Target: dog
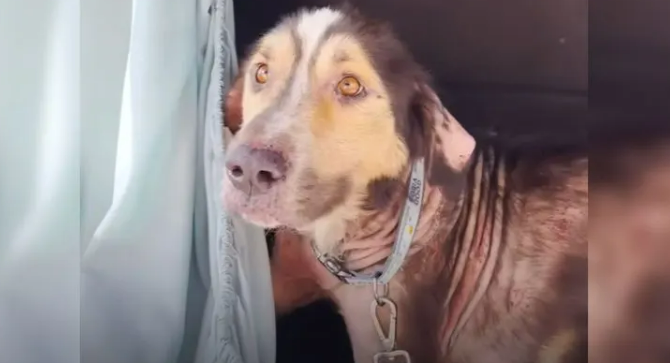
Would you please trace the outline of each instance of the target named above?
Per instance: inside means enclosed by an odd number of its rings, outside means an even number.
[[[587,285],[588,158],[579,156],[527,157],[489,145],[480,145],[442,104],[428,76],[387,24],[363,16],[354,10],[327,8],[305,9],[284,18],[253,46],[226,98],[224,124],[234,135],[228,146],[222,192],[224,207],[254,225],[278,231],[272,266],[276,310],[280,315],[325,296],[338,305],[348,330],[356,362],[447,362],[478,363],[575,362],[585,357]]]

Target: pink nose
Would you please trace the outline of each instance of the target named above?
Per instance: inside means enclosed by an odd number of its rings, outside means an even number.
[[[252,148],[246,145],[240,145],[229,152],[225,164],[227,171],[228,177],[236,189],[248,194],[253,194],[264,193],[268,191],[280,181],[284,179],[286,171],[286,161],[280,153],[266,149],[258,149]]]

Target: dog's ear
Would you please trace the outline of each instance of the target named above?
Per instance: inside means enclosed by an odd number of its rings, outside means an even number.
[[[410,159],[414,160],[419,157],[424,157],[427,181],[442,190],[443,194],[448,197],[458,198],[462,193],[467,177],[467,170],[475,151],[475,140],[446,109],[432,88],[425,83],[417,83],[407,104],[408,117],[397,125],[404,138],[409,151]],[[405,187],[400,179],[392,178],[382,178],[371,183],[368,188],[368,197],[364,209],[381,209],[387,206]],[[396,104],[398,108],[402,109],[404,105]]]
[[[466,178],[465,172],[475,152],[476,143],[474,139],[445,107],[431,87],[425,84],[419,84],[416,88],[416,92],[412,100],[411,109],[411,117],[415,118],[412,123],[417,130],[412,133],[419,136],[413,142],[421,142],[420,153],[425,156],[428,181],[432,184],[445,188],[451,194],[461,192],[462,186]]]
[[[243,72],[238,72],[233,83],[226,96],[223,105],[223,112],[224,126],[228,128],[231,132],[233,134],[237,133],[241,127],[242,121],[242,101],[244,86],[244,81]]]

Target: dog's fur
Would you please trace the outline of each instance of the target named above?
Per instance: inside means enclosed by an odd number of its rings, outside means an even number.
[[[227,208],[261,227],[286,229],[278,234],[273,264],[276,307],[280,314],[324,296],[332,297],[339,306],[347,324],[357,363],[368,362],[382,348],[369,316],[372,288],[343,285],[320,266],[309,249],[310,240],[321,250],[342,255],[348,269],[364,271],[378,267],[389,256],[405,196],[410,163],[421,156],[426,160],[427,174],[422,212],[411,250],[400,273],[390,282],[390,295],[399,307],[398,347],[409,352],[414,362],[573,362],[586,335],[586,242],[588,183],[588,166],[586,158],[521,159],[489,147],[476,146],[473,138],[441,104],[426,75],[388,28],[348,10],[319,9],[303,11],[285,19],[255,44],[226,100],[225,124],[236,134],[228,150],[229,155],[240,148],[271,150],[286,159],[286,173],[263,194],[238,191],[227,178],[224,182],[223,198]],[[352,97],[337,91],[340,80],[353,76],[363,88]],[[267,65],[267,81],[255,82],[259,65]]]
[[[666,141],[645,140],[642,145],[618,142],[610,144],[615,147],[599,147],[592,151],[593,165],[591,184],[589,234],[590,243],[589,254],[589,362],[599,363],[650,362],[670,362],[670,312],[667,307],[670,303],[670,208],[670,148]]]

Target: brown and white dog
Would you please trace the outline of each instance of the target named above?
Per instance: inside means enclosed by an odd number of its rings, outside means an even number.
[[[417,158],[425,159],[426,173],[421,215],[409,253],[400,271],[389,283],[389,295],[398,307],[398,348],[409,352],[413,362],[513,363],[540,362],[574,362],[586,333],[588,160],[562,157],[543,161],[513,157],[479,144],[442,105],[430,85],[428,77],[386,25],[363,18],[350,11],[323,8],[303,11],[286,18],[261,38],[246,59],[226,101],[226,125],[235,135],[228,147],[223,195],[225,207],[262,228],[280,228],[273,258],[273,276],[277,309],[280,314],[325,295],[337,302],[348,328],[356,363],[369,362],[382,347],[369,310],[374,295],[372,287],[343,284],[316,260],[309,245],[340,257],[349,271],[373,271],[383,264],[391,252],[406,195],[410,166]]]

